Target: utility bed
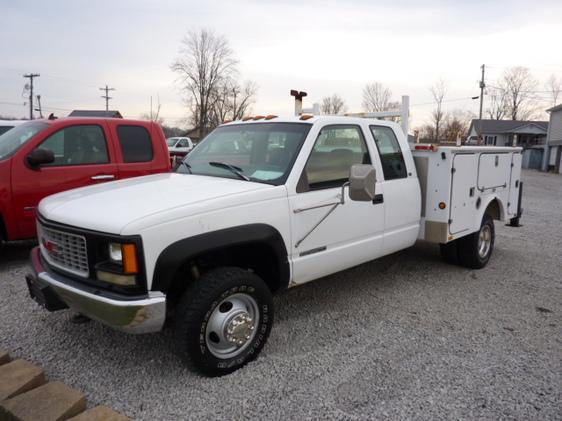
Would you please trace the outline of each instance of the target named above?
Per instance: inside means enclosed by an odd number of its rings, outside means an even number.
[[[516,224],[521,213],[520,201],[522,188],[521,175],[522,148],[516,147],[457,146],[445,146],[417,144],[412,151],[421,188],[422,200],[420,232],[418,238],[440,243],[446,243],[474,232],[479,229],[484,212],[489,206],[494,218],[504,221],[510,220]]]

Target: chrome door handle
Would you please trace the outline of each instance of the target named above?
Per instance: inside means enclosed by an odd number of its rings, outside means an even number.
[[[92,175],[91,180],[97,180],[95,181],[104,180],[111,180],[115,179],[115,175],[111,175],[107,174],[108,175],[99,175],[93,176]]]

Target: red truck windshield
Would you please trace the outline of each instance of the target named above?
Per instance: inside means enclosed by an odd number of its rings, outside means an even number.
[[[15,127],[1,135],[0,136],[0,160],[6,159],[14,153],[34,136],[41,131],[48,127],[47,123],[39,121],[31,121]]]

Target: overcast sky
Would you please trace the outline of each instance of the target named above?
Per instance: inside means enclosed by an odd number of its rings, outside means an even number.
[[[447,82],[446,110],[463,109],[477,111],[479,102],[469,98],[479,94],[477,82],[482,62],[487,65],[487,81],[492,82],[509,66],[526,66],[541,83],[541,90],[551,73],[562,78],[562,1],[426,1],[404,0],[385,1],[351,0],[298,1],[288,0],[201,1],[179,0],[48,1],[0,0],[0,114],[21,117],[28,114],[22,94],[26,81],[21,74],[28,72],[41,73],[35,82],[36,93],[41,95],[44,110],[64,116],[72,109],[103,109],[104,101],[98,88],[106,84],[116,89],[110,108],[119,110],[129,118],[150,110],[150,96],[160,96],[161,114],[171,126],[180,122],[187,112],[170,65],[179,52],[181,39],[188,31],[208,28],[227,38],[238,59],[241,78],[255,81],[260,88],[252,111],[257,113],[291,114],[293,107],[289,89],[307,90],[306,107],[335,92],[344,98],[350,111],[361,111],[361,89],[367,82],[378,81],[389,87],[397,100],[403,94],[410,94],[412,125],[424,124],[432,107],[429,86],[441,77]]]

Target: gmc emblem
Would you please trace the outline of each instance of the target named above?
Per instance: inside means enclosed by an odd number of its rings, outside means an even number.
[[[55,242],[52,241],[48,239],[43,239],[42,242],[45,249],[50,253],[56,255],[59,253],[60,249],[59,250],[59,245]]]

